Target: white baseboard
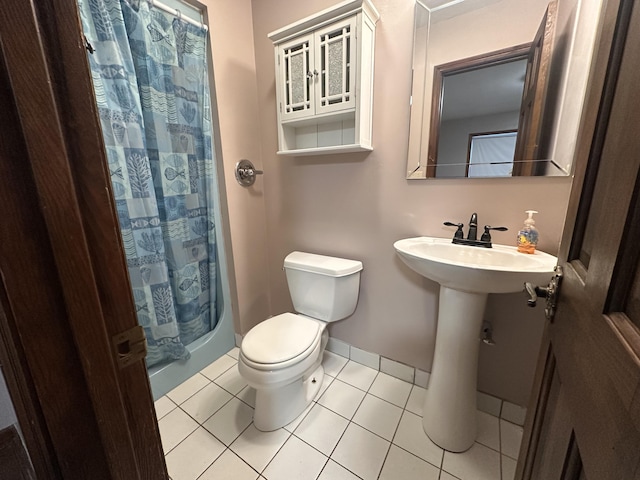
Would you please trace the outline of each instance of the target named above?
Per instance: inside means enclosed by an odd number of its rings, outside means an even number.
[[[402,363],[355,347],[343,341],[330,337],[327,346],[328,351],[410,383],[414,384],[427,389],[430,373]],[[520,426],[524,425],[527,409],[497,397],[478,391],[477,396],[477,409]]]

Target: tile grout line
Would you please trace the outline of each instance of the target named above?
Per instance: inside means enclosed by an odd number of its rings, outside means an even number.
[[[222,455],[228,451],[239,459],[252,470],[260,477],[260,473],[258,472],[241,457],[238,455],[232,450],[227,446],[222,453],[218,456],[215,461],[204,470],[195,480],[197,480],[201,479],[204,474],[212,465],[222,457]]]
[[[320,471],[316,477],[315,476],[315,480],[318,480],[319,478],[322,474],[328,464],[331,459],[330,455],[326,460]],[[296,438],[298,438],[297,436]],[[302,439],[301,441],[303,441]]]
[[[501,434],[502,426],[500,422],[502,420],[501,416],[502,406],[503,402],[501,400],[500,416],[496,417],[487,412],[482,412],[495,418],[498,422],[499,431],[499,435],[498,442],[499,440],[498,450],[495,449],[477,440],[474,441],[474,443],[477,443],[499,454],[499,465],[500,477],[502,480],[502,455],[503,455],[502,451]],[[378,396],[371,393],[370,392],[371,387],[380,373],[384,373],[385,372],[378,371],[374,380],[369,388],[365,393],[365,396],[358,406],[358,410],[359,409],[367,395],[372,395],[372,396],[388,403],[392,405],[396,405]],[[395,434],[396,434],[399,427],[399,422],[395,431],[391,441],[390,440],[390,445],[394,445],[399,448],[417,458],[431,465],[433,465],[427,460],[406,450],[400,446],[392,442],[395,438]],[[441,472],[445,472],[450,475],[454,476],[443,469],[444,465],[444,458],[447,450],[441,449],[443,450],[441,458],[439,467],[434,465],[434,467],[438,468]],[[372,431],[361,425],[351,419],[349,422],[354,423],[358,426],[384,440],[386,440],[385,438]],[[381,473],[387,458],[390,450],[390,446],[385,457],[385,461],[384,461],[380,472],[378,476],[379,477]],[[363,390],[343,380],[340,380],[344,383],[358,389],[362,391]],[[347,360],[352,362],[357,363],[366,367],[371,368],[370,366],[362,364],[351,359]],[[402,413],[406,412],[406,406],[409,400],[409,396],[405,402],[405,406]],[[397,377],[390,376],[394,377],[401,381],[405,381]],[[339,415],[337,412],[333,412]],[[415,383],[411,385],[416,385]],[[511,458],[510,456],[507,457]],[[356,411],[357,414],[357,408]],[[337,375],[336,378],[337,380]],[[405,382],[408,383],[410,382]],[[477,410],[480,411],[482,410]],[[409,412],[412,413],[414,412]],[[355,418],[355,413],[354,416]],[[508,422],[511,423],[513,422]]]
[[[396,425],[396,427],[394,431],[390,441],[389,442],[389,446],[383,462],[379,473],[378,474],[377,479],[380,479],[380,475],[381,476],[383,471],[390,452],[391,446],[395,445],[393,442],[397,433],[403,415],[405,411],[405,408],[403,407],[401,412],[400,417]],[[405,402],[405,406],[408,401],[409,397],[410,396],[407,396],[407,400]],[[383,400],[384,402],[384,399],[380,399]],[[376,378],[378,377],[377,375]],[[375,378],[374,381],[375,383]]]
[[[216,414],[219,410],[228,404],[232,399],[237,397],[234,394],[228,391],[200,372],[197,372],[209,381],[209,383],[198,390],[184,400],[179,404],[165,394],[167,397],[176,407],[162,417],[163,418],[170,413],[177,409],[181,410],[186,415],[198,425],[194,430],[190,432],[167,452],[163,452],[165,458],[180,445],[184,442],[194,433],[200,428],[203,428],[207,433],[211,435],[224,446],[223,452],[215,458],[197,478],[198,478],[219,459],[222,454],[229,448],[225,443],[212,432],[209,431],[203,424]],[[186,402],[212,383],[231,395],[229,399],[204,421],[200,422],[186,411],[182,406]],[[236,365],[232,365],[214,378],[217,379]],[[235,441],[236,437],[233,441]]]
[[[261,477],[268,467],[273,461],[275,458],[292,436],[295,436],[295,438],[301,441],[321,454],[327,457],[327,462],[326,460],[325,464],[321,470],[319,476],[326,466],[326,465],[331,458],[331,456],[327,456],[322,452],[321,452],[316,448],[294,434],[295,431],[308,415],[313,407],[312,405],[311,408],[305,408],[306,413],[304,416],[292,431],[285,429],[286,425],[280,428],[287,432],[288,436],[284,443],[281,446],[271,458],[267,464],[265,466],[260,472],[258,472]],[[325,376],[326,375],[332,378],[332,380],[327,387],[323,393],[324,394],[329,387],[336,379],[339,373],[339,371],[335,378],[325,372]],[[313,404],[317,404],[316,400],[315,399],[310,402]],[[249,428],[250,425],[254,424],[253,420],[247,428]],[[291,424],[292,422],[297,420],[298,416],[296,419],[292,420]],[[344,367],[344,364],[343,366],[340,370],[341,372]],[[236,438],[237,439],[240,435]],[[254,410],[255,412],[255,407]]]
[[[185,437],[180,441],[166,453],[163,451],[165,457],[174,450],[181,444],[189,438],[193,433],[200,428],[202,428],[211,435],[223,445],[228,448],[221,439],[217,437],[214,433],[208,430],[203,424],[216,414],[218,411],[231,401],[235,397],[232,397],[226,402],[218,409],[204,421],[201,423],[191,415],[179,405],[176,406],[176,409],[180,409],[184,413],[191,419],[199,425]],[[220,457],[218,456],[216,459]],[[171,410],[174,411],[175,409]]]
[[[408,454],[430,465],[439,470],[443,469],[442,468],[419,456],[414,453],[407,450],[403,447],[395,443],[391,442],[391,444],[407,453]],[[443,451],[443,458],[444,456],[444,449]]]
[[[347,426],[336,443],[328,457],[329,460],[333,460],[334,462],[354,475],[359,478],[362,478],[354,472],[334,459],[332,459],[333,454],[334,454],[337,447],[344,436],[350,424],[353,423],[359,427],[362,428],[368,432],[375,435],[379,437],[379,436],[356,423],[352,419],[356,414],[358,410],[362,404],[368,393],[368,389],[365,394],[356,408],[351,419],[347,418],[340,414],[321,404],[320,405],[324,408],[337,415],[347,420],[348,422]],[[348,359],[338,373],[334,379],[334,380],[339,380],[340,382],[362,391],[364,391],[349,383],[344,381],[337,378],[339,374],[346,366],[352,360]],[[380,371],[377,371],[376,375],[373,380],[369,388],[370,389],[378,375]],[[316,447],[311,446],[314,448]],[[386,455],[385,458],[386,461]],[[358,362],[353,362],[356,363]],[[370,368],[372,367],[367,367]],[[326,394],[326,389],[325,392]],[[383,464],[384,466],[384,461]],[[381,469],[382,471],[382,466]]]
[[[179,404],[172,399],[167,394],[167,400],[176,406],[157,420],[160,420],[178,408],[197,424],[198,426],[172,448],[167,454],[171,452],[193,434],[198,428],[202,427],[205,431],[223,444],[224,448],[220,454],[214,458],[204,470],[195,478],[200,478],[227,451],[237,457],[261,478],[266,470],[273,462],[275,458],[282,450],[285,444],[290,441],[292,436],[325,457],[326,459],[316,478],[316,480],[322,475],[331,460],[357,477],[362,478],[331,457],[335,454],[338,446],[342,440],[350,424],[354,424],[368,433],[373,435],[389,443],[377,477],[379,479],[388,460],[391,447],[393,445],[414,457],[430,465],[432,465],[439,470],[439,479],[444,473],[451,474],[443,469],[445,452],[443,449],[439,467],[432,464],[423,458],[406,450],[393,442],[396,438],[402,417],[407,412],[418,415],[407,409],[414,386],[420,386],[382,371],[343,356],[334,352],[330,352],[347,361],[335,372],[335,376],[324,372],[330,380],[321,395],[312,400],[308,409],[302,418],[293,420],[292,422],[297,421],[297,425],[290,431],[283,427],[281,428],[287,432],[285,441],[271,457],[263,469],[259,472],[231,449],[231,445],[252,425],[254,425],[253,421],[226,445],[212,432],[203,425],[208,421],[230,402],[234,398],[238,399],[241,403],[255,410],[250,404],[239,396],[248,386],[243,387],[239,392],[233,393],[215,382],[216,379],[230,371],[232,368],[237,367],[238,360],[228,355],[235,363],[212,379],[200,372],[197,372],[208,380],[208,384],[198,390],[184,400]],[[326,409],[330,412],[348,421],[347,425],[329,454],[330,455],[326,455],[315,447],[296,435],[296,431],[317,404]],[[374,432],[354,421],[354,418],[366,399],[368,394],[374,398],[401,409],[399,420],[392,435],[390,440]],[[211,382],[232,396],[205,419],[201,422],[197,420],[184,409],[182,405],[209,385]],[[354,411],[353,415],[349,418],[345,417],[339,413],[326,406],[322,405],[319,401],[336,380],[344,384],[356,389],[364,394]],[[380,376],[381,372],[391,377],[410,384],[411,386],[409,393],[404,401],[402,406],[396,404],[371,392],[372,387]],[[376,371],[375,375],[366,390],[363,389],[344,380],[338,378],[350,361]],[[504,480],[504,473],[502,469],[502,459],[504,455],[502,451],[502,427],[501,420],[502,404],[498,418],[498,446],[500,478]],[[497,451],[491,447],[477,441],[475,442],[491,450]]]
[[[191,418],[202,427],[206,430],[209,431],[204,427],[204,423],[205,423],[209,420],[225,406],[234,398],[236,398],[236,397],[232,395],[229,399],[204,420],[201,422],[194,417],[188,412],[180,405],[177,406],[177,408],[181,409],[185,414]],[[225,389],[225,392],[229,393],[231,392],[228,392]]]
[[[200,388],[193,393],[178,404],[178,403],[169,396],[171,392],[177,389],[187,381],[184,382],[165,394],[166,397],[179,407],[181,405],[190,399],[198,393],[208,386],[208,384]],[[213,379],[211,379],[202,373],[202,370],[198,372],[190,378],[194,378],[196,375],[200,375],[204,377],[209,383],[213,383],[227,391],[224,387],[221,386],[214,382],[218,378],[229,371],[234,366],[232,365],[217,376]],[[226,353],[225,356],[229,356]],[[220,359],[213,362],[214,363]],[[229,393],[233,395],[230,391]],[[229,357],[232,358],[234,357]],[[237,360],[236,363],[237,365]]]
[[[386,441],[387,441],[385,438],[378,435],[374,432],[370,431],[364,427],[353,421],[353,419],[362,405],[371,388],[380,374],[380,370],[378,370],[367,390],[364,397],[363,397],[354,414],[350,423],[354,423],[356,425]],[[387,448],[386,452],[385,457],[380,467],[380,471],[379,472],[375,479],[379,479],[387,459],[392,443],[393,437],[392,435],[392,440],[388,441],[389,446]],[[399,425],[402,414],[398,421],[398,425],[396,425],[396,432]],[[384,402],[386,400],[380,399]],[[390,401],[386,403],[391,403]],[[395,436],[395,430],[394,433]],[[370,368],[372,367],[367,367]],[[374,396],[376,395],[371,395]],[[345,431],[346,433],[346,428]]]
[[[228,451],[229,450],[246,464],[260,475],[260,472],[259,472],[247,462],[246,463],[245,459],[238,454],[233,450],[232,451],[231,446],[253,423],[253,421],[242,430],[229,444],[227,447]]]
[[[499,428],[499,438],[500,460],[500,480],[504,480],[503,470],[502,465],[503,467],[503,463],[502,442],[502,424],[501,419],[498,420]],[[502,406],[501,409],[500,416],[502,413]]]
[[[286,439],[267,463],[264,467],[259,473],[262,477],[264,475],[263,474],[278,454],[283,448],[289,440],[293,434],[294,433],[290,432],[282,427],[280,428],[289,434],[288,435]],[[250,425],[253,425],[252,421]],[[254,429],[255,427],[256,428],[254,424]]]
[[[391,440],[388,440],[385,438],[354,421],[353,419],[364,401],[367,395],[371,395],[371,396],[391,405],[402,409],[401,417],[405,410],[405,408],[400,407],[390,402],[371,393],[370,392],[371,388],[375,382],[376,378],[378,377],[381,372],[377,371],[376,375],[372,381],[370,385],[366,391],[347,382],[343,380],[338,379],[337,377],[341,371],[345,368],[349,361],[354,361],[349,359],[334,378],[333,376],[333,381],[337,380],[346,385],[348,385],[361,391],[365,393],[362,399],[356,408],[352,417],[348,418],[330,408],[323,405],[314,400],[315,404],[327,409],[327,410],[340,417],[348,421],[347,427],[338,440],[332,450],[328,458],[332,460],[336,463],[349,471],[355,475],[355,473],[350,470],[345,466],[341,464],[331,457],[335,451],[335,450],[342,439],[350,423],[352,423],[366,431],[371,434],[389,443],[389,446],[385,455],[385,459],[382,464],[381,469],[378,475],[378,479],[381,473],[389,453],[391,445],[396,445],[392,442],[399,427],[399,420]],[[291,434],[304,443],[315,450],[324,455],[324,453],[319,451],[316,447],[308,443],[303,439],[295,435],[295,431],[304,419],[303,419],[294,430]],[[415,456],[421,460],[429,463],[429,462],[415,455],[410,452],[406,452]],[[404,404],[406,405],[408,401],[408,397]],[[395,446],[399,448],[406,451],[397,445]],[[306,417],[310,411],[304,416]],[[328,386],[325,391],[328,390]],[[360,364],[358,362],[353,362]]]
[[[342,358],[378,371],[394,378],[422,388],[429,388],[416,383],[416,372],[420,371],[430,375],[431,372],[424,371],[412,366],[380,355],[367,352],[380,357],[380,362],[384,359],[394,363],[396,363],[414,370],[413,378],[413,382],[406,381],[405,379],[382,370],[380,363],[380,368],[376,369],[376,368],[364,363],[362,363],[352,359],[350,354],[346,357],[343,355],[332,350],[326,349],[326,351]],[[492,412],[483,410],[477,407],[477,409],[500,419],[502,419],[502,411],[505,403],[516,405],[508,401],[480,391],[476,391],[476,394],[482,394],[492,398],[499,402],[498,415],[494,415]],[[523,425],[506,419],[505,420],[522,427]],[[346,344],[348,348],[352,347],[351,345],[341,342]]]

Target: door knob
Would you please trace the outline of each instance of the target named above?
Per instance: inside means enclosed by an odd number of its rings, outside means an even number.
[[[548,286],[544,287],[536,286],[527,281],[524,285],[526,293],[529,297],[526,304],[531,307],[535,307],[537,304],[537,298],[546,298],[545,315],[550,322],[553,322],[560,286],[563,274],[562,267],[558,265],[554,267],[554,275],[549,282]]]

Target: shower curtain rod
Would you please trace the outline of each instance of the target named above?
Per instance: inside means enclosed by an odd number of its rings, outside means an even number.
[[[205,24],[192,19],[188,16],[184,15],[178,10],[167,5],[159,1],[155,0],[149,0],[149,4],[168,13],[173,15],[186,22],[192,24],[201,28],[208,32],[208,26]]]

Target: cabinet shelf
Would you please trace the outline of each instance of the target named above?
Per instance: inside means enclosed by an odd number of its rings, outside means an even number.
[[[341,145],[311,148],[297,149],[282,151],[277,151],[277,155],[290,156],[306,156],[339,153],[349,153],[373,151],[372,147],[360,145],[361,144],[350,144],[348,145]]]
[[[302,155],[340,153],[372,150],[372,110],[375,27],[379,14],[369,0],[348,0],[269,34],[269,38],[274,42],[275,58],[279,155]]]
[[[334,112],[326,114],[319,114],[312,117],[286,119],[281,122],[282,125],[288,127],[297,127],[313,125],[317,125],[340,121],[346,119],[355,119],[355,107],[347,110],[338,112]]]

